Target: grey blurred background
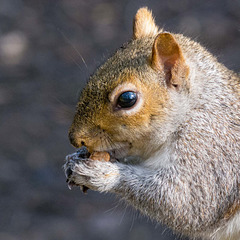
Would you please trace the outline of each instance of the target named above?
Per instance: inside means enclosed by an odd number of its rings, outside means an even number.
[[[119,1],[107,0],[64,0],[60,1],[38,0],[0,0],[0,195],[0,239],[9,240],[39,240],[43,239],[56,240],[118,240],[127,239],[131,240],[162,239],[169,240],[178,239],[171,231],[141,216],[131,208],[127,208],[114,196],[101,194],[90,191],[85,196],[76,188],[71,191],[68,190],[62,168],[65,155],[75,151],[68,142],[67,133],[74,111],[79,91],[84,85],[88,77],[101,62],[132,35],[132,19],[137,9],[142,6],[147,6],[152,9],[158,24],[169,31],[180,32],[200,42],[218,57],[219,61],[235,71],[239,71],[240,36],[239,32],[240,0],[204,0],[198,1],[182,0],[155,0],[151,1],[123,0]],[[85,59],[85,65],[81,56]]]

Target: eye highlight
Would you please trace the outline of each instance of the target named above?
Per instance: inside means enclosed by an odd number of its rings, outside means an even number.
[[[128,92],[124,92],[118,97],[116,105],[118,106],[116,107],[123,108],[129,108],[133,106],[136,102],[138,97],[137,98],[137,93],[132,91],[126,91]]]

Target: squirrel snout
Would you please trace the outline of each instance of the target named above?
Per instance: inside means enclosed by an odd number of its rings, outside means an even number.
[[[93,147],[91,147],[93,143],[93,142],[88,139],[89,138],[83,137],[83,135],[78,132],[74,131],[74,130],[72,131],[70,130],[68,135],[70,143],[76,148],[82,148],[80,147],[84,146],[90,149]]]
[[[80,141],[77,139],[75,134],[71,131],[70,131],[68,136],[71,144],[75,147],[77,148],[81,148],[80,147],[85,145],[85,142],[80,140]]]

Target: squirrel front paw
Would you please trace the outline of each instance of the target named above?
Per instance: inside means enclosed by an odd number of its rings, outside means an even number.
[[[76,185],[81,187],[84,192],[89,188],[96,191],[105,192],[111,191],[114,187],[118,185],[119,180],[120,176],[119,171],[117,164],[109,162],[105,162],[91,159],[87,158],[79,158],[77,154],[71,154],[66,157],[66,162],[64,166],[65,173],[69,187]]]

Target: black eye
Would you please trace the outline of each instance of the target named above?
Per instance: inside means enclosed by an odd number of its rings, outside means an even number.
[[[117,106],[123,108],[129,108],[131,107],[136,103],[137,99],[137,94],[135,92],[129,91],[130,92],[125,92],[120,95],[117,101]]]

